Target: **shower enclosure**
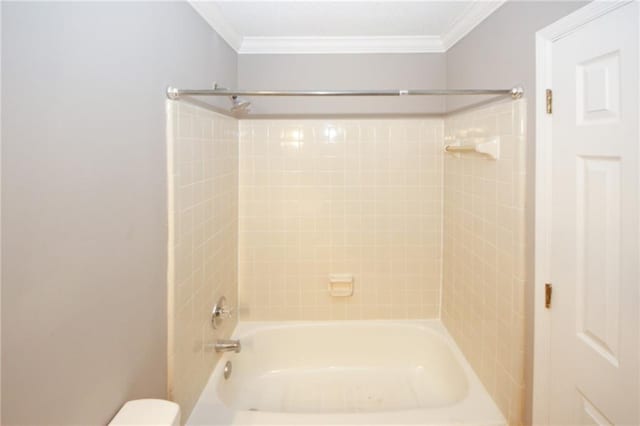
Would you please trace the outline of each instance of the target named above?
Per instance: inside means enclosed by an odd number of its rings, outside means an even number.
[[[524,384],[525,192],[525,108],[521,89],[479,90],[391,90],[342,91],[188,90],[168,89],[169,285],[169,395],[180,404],[189,423],[286,424],[373,424],[391,420],[420,424],[444,422],[499,424],[521,422]],[[294,118],[239,115],[248,107],[243,98],[259,96],[421,96],[431,95],[494,95],[490,102],[455,113],[417,117]],[[213,330],[210,312],[218,297],[225,296],[237,313]],[[233,115],[193,101],[198,95],[232,97]],[[234,336],[242,342],[242,352],[219,355],[213,349],[215,340]],[[227,381],[223,376],[226,360],[234,366]]]

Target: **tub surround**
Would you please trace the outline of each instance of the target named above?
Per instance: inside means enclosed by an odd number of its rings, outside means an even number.
[[[216,339],[229,337],[237,321],[235,316],[225,320],[214,330],[211,323],[211,310],[220,296],[225,295],[229,306],[237,306],[237,231],[238,145],[237,120],[213,112],[184,102],[167,101],[168,130],[169,245],[168,260],[169,266],[168,273],[169,291],[168,396],[179,404],[186,419],[220,356],[212,349]]]
[[[441,119],[369,119],[365,120],[240,120],[240,199],[239,252],[240,309],[242,320],[308,320],[437,318],[439,314],[441,265],[442,153],[443,123]],[[354,291],[351,297],[332,297],[328,290],[329,274],[354,274]]]
[[[445,119],[445,143],[460,141],[467,143],[487,138],[499,137],[500,143],[500,160],[489,161],[477,156],[446,156],[444,170],[444,260],[442,320],[479,376],[483,383],[511,424],[521,424],[524,384],[524,338],[525,244],[525,187],[526,183],[525,100],[491,105],[465,113],[452,115]]]
[[[228,338],[236,322],[230,320],[217,332],[210,325],[210,310],[218,296],[226,295],[232,307],[237,304],[242,321],[405,319],[441,319],[482,383],[510,424],[521,424],[523,400],[525,249],[524,233],[525,183],[525,100],[501,102],[440,118],[392,119],[235,120],[182,102],[169,102],[171,120],[169,133],[175,136],[169,147],[171,227],[170,274],[171,330],[169,374],[171,397],[181,403],[186,419],[220,356],[205,348],[217,338]],[[445,143],[475,143],[498,137],[501,155],[497,161],[475,154],[443,154]],[[340,298],[329,293],[329,278],[337,276],[353,276],[353,291]],[[268,403],[259,396],[243,405],[239,390],[235,397],[220,395],[228,413],[245,412],[249,404]],[[293,411],[313,410],[312,406],[290,399]],[[276,385],[288,386],[283,378],[271,377]],[[236,252],[237,258],[238,296],[236,292]],[[373,422],[372,414],[363,421]]]

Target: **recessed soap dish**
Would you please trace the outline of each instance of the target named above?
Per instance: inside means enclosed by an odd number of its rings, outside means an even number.
[[[329,277],[329,282],[328,289],[331,296],[338,297],[348,297],[353,295],[353,288],[354,278],[352,274],[330,274]]]

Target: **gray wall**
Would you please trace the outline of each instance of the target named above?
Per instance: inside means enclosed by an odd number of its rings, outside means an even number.
[[[535,87],[535,32],[587,3],[576,1],[532,1],[510,0],[480,24],[446,53],[446,65],[447,87],[452,88],[508,88],[518,85],[524,86],[527,97],[533,99]],[[447,109],[451,111],[473,103],[474,99],[467,97],[448,97],[447,102]]]
[[[445,54],[322,54],[318,55],[300,54],[254,55],[239,55],[238,69],[238,83],[240,88],[253,89],[279,89],[283,90],[308,89],[396,89],[419,88],[446,88]],[[444,99],[440,97],[430,97],[376,98],[253,98],[252,115],[284,114],[288,115],[321,114],[375,114],[440,113],[444,111]]]
[[[230,86],[236,85],[236,55],[186,3],[2,3],[2,302],[2,424],[105,424],[127,399],[143,397],[166,397],[166,229],[165,86],[209,87],[214,80]]]
[[[527,217],[527,234],[528,238],[527,259],[528,290],[526,296],[527,339],[526,352],[526,381],[528,385],[525,408],[525,424],[531,424],[530,409],[533,360],[533,315],[534,291],[533,282],[534,254],[533,249],[534,227],[535,111],[535,32],[584,5],[588,2],[550,2],[510,1],[504,5],[447,52],[447,83],[450,88],[497,87],[510,87],[514,85],[523,85],[527,101],[527,142],[528,146]],[[467,98],[449,98],[446,103],[449,111],[468,106],[473,102]]]

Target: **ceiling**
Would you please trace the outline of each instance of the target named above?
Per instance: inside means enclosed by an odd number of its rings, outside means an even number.
[[[367,1],[331,1],[327,0],[309,1],[245,1],[241,0],[211,1],[190,0],[191,5],[239,54],[316,53],[410,53],[443,52],[452,46],[503,4],[505,0],[405,1],[399,0]]]

